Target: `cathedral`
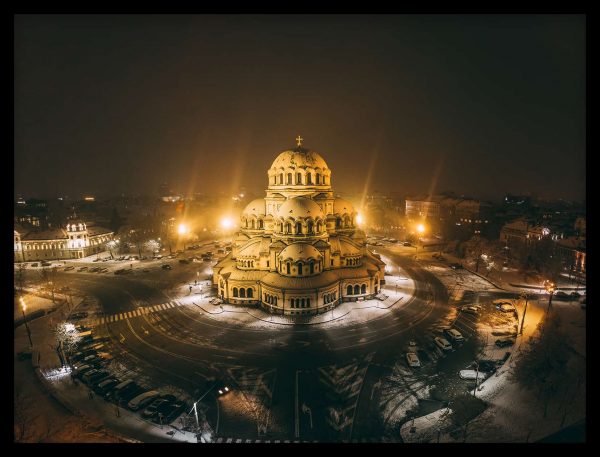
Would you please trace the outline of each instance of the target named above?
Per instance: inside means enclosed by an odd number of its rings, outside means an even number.
[[[369,299],[378,294],[384,281],[385,264],[378,255],[367,250],[365,233],[356,226],[357,213],[350,202],[334,196],[331,185],[331,172],[322,156],[316,152],[302,147],[302,137],[297,137],[297,148],[280,152],[268,170],[268,186],[265,197],[251,201],[245,208],[241,216],[240,230],[233,244],[232,252],[214,266],[213,284],[223,302],[242,305],[258,304],[270,313],[291,315],[324,313],[342,302]]]

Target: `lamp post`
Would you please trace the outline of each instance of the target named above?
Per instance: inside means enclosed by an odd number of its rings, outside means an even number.
[[[26,305],[23,298],[21,297],[20,296],[20,300],[23,317],[28,336],[29,342],[31,347],[33,347],[33,343],[32,341],[31,334],[26,318],[25,313],[26,309]]]
[[[183,249],[185,252],[185,238],[189,231],[188,227],[185,224],[181,223],[178,227],[178,233],[182,239],[183,241]]]
[[[523,293],[522,295],[521,293],[521,297],[525,299],[525,305],[524,309],[523,314],[520,331],[519,334],[522,335],[524,326],[525,317],[527,309],[529,295],[527,293]]]
[[[551,281],[546,281],[545,284],[546,291],[549,293],[549,298],[547,312],[549,312],[550,311],[552,302],[553,294],[555,290],[555,284]]]

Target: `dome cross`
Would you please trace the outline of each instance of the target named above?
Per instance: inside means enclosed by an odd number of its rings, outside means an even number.
[[[299,134],[298,137],[296,139],[298,147],[300,147],[302,143],[303,139]]]

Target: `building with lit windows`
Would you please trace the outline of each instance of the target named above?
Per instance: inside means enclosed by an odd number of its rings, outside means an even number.
[[[19,226],[14,227],[14,262],[72,259],[86,257],[106,250],[105,244],[113,238],[113,232],[107,229],[88,225],[82,221],[69,221],[64,228],[39,231],[29,231]]]
[[[241,227],[230,254],[218,262],[214,268],[213,285],[218,291],[218,296],[226,303],[245,305],[259,305],[270,312],[280,314],[318,314],[331,309],[343,301],[365,300],[378,294],[384,281],[385,264],[377,255],[367,250],[365,233],[357,227],[357,213],[350,202],[334,197],[331,185],[331,171],[322,157],[317,152],[301,147],[300,137],[297,148],[279,153],[268,171],[268,185],[265,198],[255,199],[248,204],[241,215]]]

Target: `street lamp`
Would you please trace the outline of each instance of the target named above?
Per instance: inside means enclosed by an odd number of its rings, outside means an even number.
[[[24,322],[27,331],[29,342],[30,342],[30,346],[33,347],[33,343],[32,341],[30,329],[29,329],[25,314],[26,309],[26,305],[24,301],[23,297],[20,297],[20,300],[22,311]]]
[[[232,219],[228,217],[224,217],[220,222],[222,228],[226,230],[227,230],[233,227],[233,223]]]
[[[553,294],[555,290],[555,288],[556,284],[549,280],[544,283],[545,285],[546,291],[549,293],[549,297],[547,313],[550,310],[552,301]]]
[[[523,293],[522,292],[521,297],[525,299],[525,305],[522,319],[521,326],[519,334],[521,334],[522,336],[523,330],[525,317],[527,309],[529,295],[527,293]]]
[[[185,236],[189,233],[189,229],[185,224],[181,223],[178,227],[178,233],[183,240],[183,249],[185,252]]]

